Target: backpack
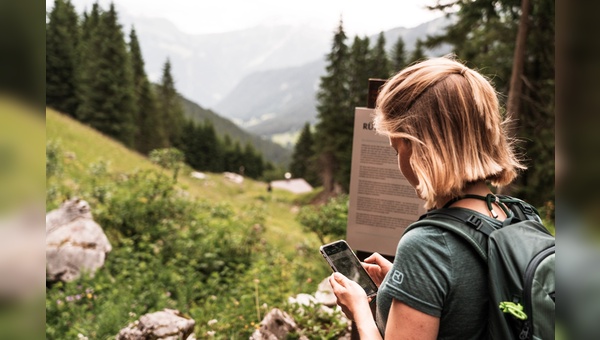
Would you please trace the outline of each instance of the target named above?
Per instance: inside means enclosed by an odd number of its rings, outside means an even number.
[[[420,226],[435,226],[451,231],[466,240],[488,265],[488,283],[490,298],[488,329],[490,339],[554,339],[555,309],[555,238],[543,225],[536,209],[526,202],[509,196],[491,195],[485,196],[466,195],[462,197],[483,199],[487,201],[489,210],[495,215],[490,202],[497,201],[509,217],[503,221],[501,229],[489,223],[475,214],[471,214],[467,210],[454,208],[444,208],[432,210],[421,216],[418,221],[407,227],[405,233]]]

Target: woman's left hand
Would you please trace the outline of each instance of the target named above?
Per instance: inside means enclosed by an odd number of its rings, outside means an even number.
[[[372,316],[369,304],[369,300],[363,288],[357,283],[347,278],[342,273],[335,272],[330,276],[329,281],[337,298],[337,303],[349,319],[358,323],[360,319],[369,317],[368,318],[372,319]]]

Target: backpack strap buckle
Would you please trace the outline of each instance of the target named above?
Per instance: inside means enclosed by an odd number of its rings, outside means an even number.
[[[476,230],[480,230],[483,225],[483,221],[478,217],[474,215],[470,215],[466,222],[468,224],[475,228]]]
[[[491,226],[483,221],[481,218],[475,215],[470,215],[465,222],[468,225],[483,233],[487,236],[490,236],[492,232],[496,230],[493,226]]]

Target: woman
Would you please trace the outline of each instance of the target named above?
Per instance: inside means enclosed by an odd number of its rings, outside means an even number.
[[[379,94],[375,111],[374,124],[377,132],[389,137],[391,147],[397,152],[399,169],[425,203],[427,209],[447,207],[451,206],[477,212],[490,223],[500,224],[507,216],[502,206],[471,197],[491,194],[488,184],[499,187],[509,184],[524,167],[517,158],[504,129],[495,90],[481,74],[450,58],[433,58],[408,67],[387,81]],[[364,291],[358,284],[335,272],[329,279],[340,306],[350,319],[354,320],[361,339],[480,339],[486,337],[487,304],[486,265],[471,248],[459,236],[433,226],[417,228],[404,235],[399,242],[393,264],[376,253],[366,259],[364,266],[379,287],[376,315],[374,320]]]

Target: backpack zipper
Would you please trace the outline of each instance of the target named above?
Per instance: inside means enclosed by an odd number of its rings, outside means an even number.
[[[523,297],[524,297],[525,312],[528,317],[527,320],[525,320],[519,336],[520,339],[528,339],[530,335],[529,332],[533,325],[532,318],[532,302],[531,291],[533,283],[533,278],[535,271],[540,263],[549,255],[555,252],[555,246],[551,246],[537,254],[530,262],[527,267],[525,272],[524,285]]]

